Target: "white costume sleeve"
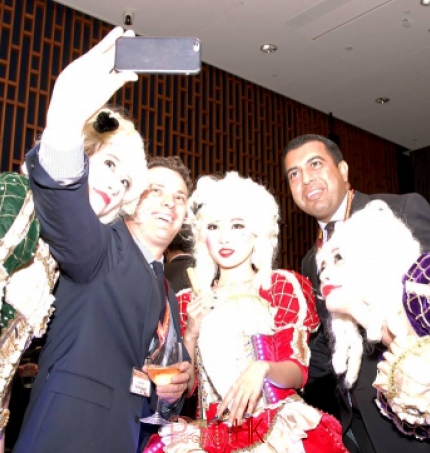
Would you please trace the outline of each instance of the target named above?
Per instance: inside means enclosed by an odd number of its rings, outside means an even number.
[[[83,175],[84,169],[84,161],[83,138],[67,147],[64,145],[65,139],[61,140],[46,129],[42,136],[41,144],[39,152],[39,159],[40,163],[45,170],[54,180],[60,184],[65,185],[73,184]]]

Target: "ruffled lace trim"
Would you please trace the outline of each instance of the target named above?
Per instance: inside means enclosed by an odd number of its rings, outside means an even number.
[[[236,452],[271,453],[275,452],[304,453],[303,439],[307,438],[307,431],[315,429],[321,421],[322,415],[318,410],[308,405],[297,395],[293,395],[282,402],[279,410],[275,416],[269,429],[263,438],[264,442],[258,441],[245,448],[235,449],[231,451]],[[162,441],[165,446],[163,450],[167,453],[178,453],[201,452],[205,451],[202,444],[202,429],[194,425],[188,425],[186,434],[182,430],[180,435],[169,435],[162,437]]]

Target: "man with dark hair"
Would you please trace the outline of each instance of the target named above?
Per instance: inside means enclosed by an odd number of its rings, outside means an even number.
[[[351,213],[360,210],[372,199],[381,199],[387,202],[393,211],[406,222],[416,238],[420,241],[424,250],[430,250],[430,207],[424,198],[417,194],[399,195],[381,194],[369,196],[351,189],[348,179],[348,167],[337,145],[325,137],[313,134],[308,134],[296,138],[289,143],[284,152],[283,161],[288,182],[295,202],[302,210],[316,219],[319,225],[319,232],[317,241],[302,260],[302,273],[310,279],[317,297],[317,306],[322,325],[311,343],[311,357],[309,375],[309,387],[324,397],[327,404],[327,395],[334,395],[335,390],[326,386],[332,373],[327,326],[327,310],[319,290],[319,281],[315,257],[317,251],[327,239],[332,222],[341,222],[347,219]],[[382,417],[375,403],[376,391],[372,386],[377,370],[376,366],[380,355],[386,348],[381,344],[377,344],[364,356],[356,386],[348,393],[339,380],[337,389],[340,414],[344,435],[344,443],[352,453],[381,453],[428,452],[428,446],[404,435],[397,431],[390,421]],[[321,407],[321,400],[309,401],[327,411],[328,407]],[[336,411],[332,404],[329,410]]]
[[[86,122],[114,92],[128,80],[136,80],[138,75],[113,71],[116,39],[132,34],[117,27],[100,43],[83,56],[69,65],[58,77],[48,110],[47,125],[40,144],[26,155],[26,161],[35,207],[41,226],[41,236],[45,238],[60,268],[60,279],[56,290],[55,315],[51,322],[46,344],[39,360],[39,369],[22,429],[14,452],[51,453],[134,453],[142,451],[148,436],[159,427],[140,423],[140,419],[154,413],[158,396],[161,402],[161,414],[166,418],[179,413],[191,373],[188,352],[183,348],[184,362],[177,363],[179,372],[167,383],[151,387],[144,373],[144,364],[155,338],[170,345],[181,341],[178,306],[174,293],[165,283],[162,268],[163,252],[182,226],[187,210],[189,172],[179,159],[160,158],[147,170],[143,147],[141,151],[144,165],[133,158],[123,165],[121,159],[128,146],[103,147],[91,160],[84,153],[82,130]],[[142,189],[126,201],[138,204],[133,216],[104,223],[98,219],[88,193],[93,186],[100,212],[105,212],[118,199],[131,188]],[[102,192],[97,185],[106,182]],[[138,173],[134,179],[129,176],[133,171]]]
[[[165,157],[155,156],[148,159],[148,169],[159,167],[164,167],[176,172],[182,177],[185,183],[187,188],[188,194],[191,194],[192,190],[192,181],[190,171],[183,163],[180,157],[176,156],[171,156]]]
[[[343,155],[337,144],[331,140],[323,136],[315,134],[306,134],[297,137],[289,142],[287,146],[284,151],[284,158],[289,151],[297,149],[307,144],[308,143],[316,141],[322,143],[325,147],[326,151],[330,154],[333,160],[336,165],[343,161]]]

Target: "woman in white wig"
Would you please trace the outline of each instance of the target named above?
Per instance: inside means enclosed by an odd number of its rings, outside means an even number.
[[[398,218],[383,200],[374,200],[361,210],[356,212],[346,221],[337,225],[334,234],[317,255],[317,263],[320,271],[321,291],[326,301],[327,308],[331,313],[331,333],[333,345],[333,370],[340,375],[344,374],[344,384],[348,389],[355,385],[361,368],[363,353],[363,337],[384,355],[378,366],[378,374],[373,384],[378,391],[376,401],[383,415],[391,419],[402,433],[424,440],[430,440],[430,253],[421,253],[421,246],[407,226]]]
[[[178,294],[184,343],[193,359],[197,372],[200,422],[189,424],[185,431],[180,423],[161,429],[162,440],[154,437],[148,446],[153,452],[162,447],[168,452],[190,451],[227,452],[242,450],[266,452],[345,452],[341,439],[340,425],[334,418],[305,404],[295,391],[306,383],[309,357],[308,340],[310,333],[319,326],[310,283],[303,276],[291,271],[271,269],[278,242],[279,208],[273,196],[262,186],[248,178],[242,178],[235,172],[229,172],[222,180],[209,176],[201,177],[191,198],[188,218],[193,231],[196,264],[193,279],[193,290],[184,290]]]

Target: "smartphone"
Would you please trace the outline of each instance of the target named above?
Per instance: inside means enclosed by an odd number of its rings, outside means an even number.
[[[201,43],[199,39],[188,37],[146,37],[138,36],[136,37],[121,37],[116,40],[115,63],[114,68],[118,71],[130,70],[139,73],[166,74],[198,74],[201,69]]]

